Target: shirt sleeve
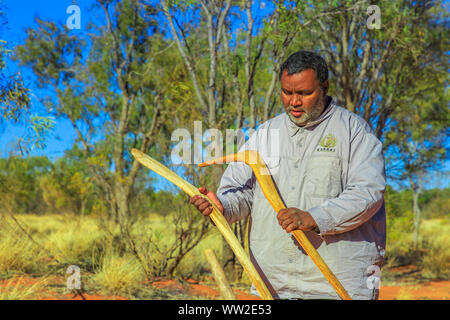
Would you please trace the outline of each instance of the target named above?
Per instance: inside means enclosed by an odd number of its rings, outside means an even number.
[[[384,156],[382,150],[382,144],[371,131],[362,129],[351,142],[348,175],[347,183],[342,193],[336,198],[328,199],[320,205],[312,208],[308,211],[315,220],[322,235],[328,235],[346,232],[354,229],[371,218],[383,205],[386,184]]]
[[[238,162],[232,162],[227,167],[223,175],[218,189],[216,194],[223,206],[224,210],[223,215],[229,223],[233,223],[250,215],[253,201],[253,195],[256,178],[253,173],[252,169],[246,164]],[[247,150],[255,150],[256,132],[239,151],[240,152]]]

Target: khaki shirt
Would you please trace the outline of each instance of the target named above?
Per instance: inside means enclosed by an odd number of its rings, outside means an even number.
[[[318,119],[304,127],[297,127],[285,113],[263,123],[240,150],[256,150],[267,164],[286,207],[295,207],[310,213],[320,229],[320,234],[310,231],[305,233],[318,252],[353,299],[378,299],[379,269],[383,262],[386,238],[386,223],[383,197],[386,185],[384,160],[381,143],[364,120],[352,112],[337,106],[332,101]],[[225,217],[230,224],[250,215],[249,241],[250,257],[275,298],[288,299],[339,299],[338,295],[291,234],[287,234],[278,223],[277,214],[266,199],[250,167],[242,163],[230,163],[223,175],[217,194],[223,205]],[[258,294],[253,286],[251,292]]]

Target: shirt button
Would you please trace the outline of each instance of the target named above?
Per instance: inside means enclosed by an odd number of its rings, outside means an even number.
[[[295,166],[294,164],[294,168],[298,168],[298,167],[297,163]]]
[[[295,190],[295,187],[293,186],[292,185],[291,190]]]

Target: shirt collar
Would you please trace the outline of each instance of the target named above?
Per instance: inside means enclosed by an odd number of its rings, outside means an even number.
[[[285,112],[286,118],[285,116],[286,120],[288,131],[291,137],[296,135],[299,131],[303,131],[308,128],[315,126],[320,123],[331,115],[331,110],[334,104],[333,98],[329,97],[327,98],[329,102],[320,116],[315,120],[309,123],[302,127],[299,126],[292,121],[286,113]]]

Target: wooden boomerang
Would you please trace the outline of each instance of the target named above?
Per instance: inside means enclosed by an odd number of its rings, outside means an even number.
[[[163,177],[175,184],[191,197],[195,195],[199,195],[206,199],[211,203],[213,210],[210,217],[217,227],[231,248],[241,264],[263,300],[273,300],[273,298],[262,279],[231,229],[228,223],[216,205],[208,198],[199,192],[197,188],[157,161],[137,149],[132,149],[131,152],[138,162]]]
[[[259,155],[257,151],[251,150],[247,150],[247,151],[226,156],[199,164],[200,167],[202,167],[218,163],[235,162],[243,162],[251,167],[262,190],[265,196],[277,214],[282,209],[286,208],[272,179],[270,172],[262,158]],[[294,230],[292,233],[301,246],[310,257],[340,297],[344,300],[351,300],[351,298],[316,250],[302,230]]]

